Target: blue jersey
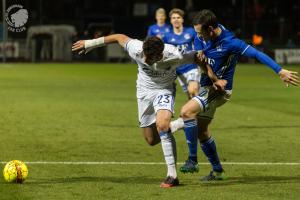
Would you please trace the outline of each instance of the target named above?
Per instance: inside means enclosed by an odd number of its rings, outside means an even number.
[[[163,37],[163,41],[168,44],[171,44],[175,46],[183,53],[185,53],[189,51],[194,50],[194,40],[196,36],[196,33],[193,28],[183,28],[183,30],[181,34],[179,35],[174,33],[173,31],[165,34],[165,37]],[[177,75],[180,75],[189,71],[192,69],[198,68],[197,67],[197,65],[193,64],[186,64],[177,68],[176,71]]]
[[[147,36],[149,37],[153,36],[157,36],[161,38],[163,38],[165,34],[170,32],[171,30],[171,26],[168,24],[164,24],[163,26],[159,26],[156,24],[151,25],[148,29],[148,31]]]
[[[219,25],[222,31],[220,35],[216,38],[206,42],[200,37],[196,37],[194,44],[196,50],[203,50],[205,55],[208,59],[208,62],[211,66],[214,72],[218,78],[227,80],[227,84],[225,89],[230,90],[232,89],[233,79],[236,64],[240,56],[243,55],[249,46],[248,44],[241,40],[236,38],[233,33],[224,28],[222,25]],[[200,82],[201,86],[209,86],[213,84],[206,74],[202,74]]]

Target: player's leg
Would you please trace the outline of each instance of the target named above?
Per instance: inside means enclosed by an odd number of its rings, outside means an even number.
[[[189,98],[191,98],[198,95],[199,93],[199,82],[197,81],[192,80],[188,82],[188,86],[187,88],[189,96]]]
[[[184,123],[184,130],[187,141],[189,151],[189,155],[188,158],[185,163],[180,169],[181,172],[185,173],[189,173],[198,172],[199,170],[197,158],[198,132],[197,119],[196,117],[198,113],[203,111],[203,107],[199,105],[198,101],[194,99],[198,97],[195,97],[188,102],[182,107],[181,111],[181,115],[183,119]]]
[[[179,182],[177,178],[176,165],[177,160],[176,143],[175,139],[172,133],[170,132],[169,125],[172,115],[172,113],[168,110],[158,110],[157,115],[157,120],[156,122],[157,130],[159,134],[165,159],[167,166],[167,177],[163,183],[162,182],[161,187],[170,187],[175,186],[179,184]]]
[[[182,74],[178,75],[177,73],[177,78],[178,82],[180,85],[183,91],[187,96],[188,99],[190,99],[188,92],[188,84],[185,74]]]
[[[185,118],[186,123],[182,118],[183,124],[183,129],[184,127],[185,129],[185,135],[188,146],[189,152],[189,156],[184,165],[180,169],[180,171],[184,173],[191,172],[191,173],[200,171],[199,170],[198,166],[197,153],[198,141],[194,131],[189,131],[194,129],[189,127],[191,124],[193,127],[193,123],[197,123],[193,120],[188,120]],[[187,74],[188,88],[188,92],[189,98],[193,98],[193,97],[198,95],[199,93],[199,82],[194,80],[196,78],[196,74],[194,73],[199,72],[196,70],[190,70],[196,72],[191,72]],[[176,124],[178,128],[180,124],[180,119],[178,119],[175,124]],[[200,112],[200,109],[199,111],[197,110],[196,112]]]
[[[188,94],[189,94],[189,98],[192,98],[198,95],[199,95],[200,89],[200,72],[198,68],[197,68],[189,70],[186,74],[185,72],[185,74],[187,86]]]
[[[182,129],[183,129],[184,125],[184,121],[183,121],[182,117],[181,117],[177,118],[177,119],[170,122],[170,129],[172,133],[174,133],[179,130]]]
[[[199,94],[200,86],[200,73],[198,69],[197,68],[194,68],[190,69],[182,74],[177,74],[178,78],[177,76],[178,81],[182,88],[185,94],[186,92],[188,99],[190,99]]]
[[[198,172],[197,156],[197,152],[198,142],[196,132],[198,131],[190,131],[190,127],[189,126],[196,123],[193,119],[192,121],[188,120],[185,124],[183,118],[180,118],[170,123],[171,131],[173,132],[186,126],[185,135],[189,151],[189,157],[186,161],[184,165],[180,168],[180,171],[184,173],[189,172],[193,173],[194,172]],[[199,84],[200,77],[198,69],[190,69],[190,70],[181,75],[178,76],[179,81],[181,85],[185,90],[189,99],[199,94],[199,88],[200,82]]]
[[[160,139],[159,135],[157,131],[156,124],[154,124],[150,125],[151,126],[141,128],[142,130],[143,135],[147,143],[151,146],[153,146],[159,143],[160,143]]]
[[[214,116],[216,109],[220,106],[226,103],[229,99],[231,95],[231,91],[227,91],[224,93],[220,93],[213,91],[209,94],[207,107],[208,109],[204,112],[199,114],[198,120],[199,134],[198,136],[200,143],[201,148],[203,152],[212,166],[212,170],[209,174],[209,175],[202,177],[201,180],[205,181],[218,180],[222,180],[226,179],[223,168],[220,161],[217,150],[215,141],[211,134],[208,127],[212,120]]]
[[[198,95],[199,93],[199,85],[200,85],[198,81],[189,81],[188,84],[182,86],[186,92],[189,99],[193,97]],[[171,132],[174,133],[179,130],[183,128],[184,126],[184,122],[182,118],[183,117],[179,117],[179,118],[173,121],[171,121],[170,126]],[[181,80],[183,79],[178,79]]]
[[[156,112],[156,123],[157,131],[159,135],[161,142],[162,148],[167,166],[167,177],[161,185],[164,188],[171,187],[179,185],[179,182],[177,176],[176,167],[177,157],[176,146],[176,142],[174,137],[170,130],[169,126],[174,110],[174,97],[171,93],[164,93],[159,94],[155,100],[153,104]]]
[[[143,97],[137,99],[138,106],[139,124],[142,131],[144,137],[146,141],[149,145],[153,146],[159,143],[160,142],[160,138],[157,131],[155,121],[156,123],[156,116],[155,111],[153,106],[153,102],[155,98],[155,94],[151,94],[149,95],[144,95],[146,96],[139,95]]]
[[[217,150],[215,141],[211,134],[208,127],[211,121],[211,119],[207,118],[200,118],[198,119],[199,129],[199,134],[198,136],[200,143],[201,148],[203,152],[212,166],[212,170],[208,175],[201,178],[202,181],[223,180],[227,179],[226,178],[223,168],[220,161]]]
[[[184,127],[184,123],[182,117],[180,116],[179,118],[170,122],[170,129],[172,133],[174,133],[179,130],[183,128]],[[178,73],[177,75],[177,79],[181,87],[182,87],[183,91],[187,96],[189,99],[188,88],[187,81],[185,76],[184,75],[184,74],[179,75]]]

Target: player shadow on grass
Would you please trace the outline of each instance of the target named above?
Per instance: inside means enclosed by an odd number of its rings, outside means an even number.
[[[97,183],[106,182],[124,184],[157,184],[161,182],[163,180],[160,178],[155,178],[142,176],[132,177],[120,177],[104,176],[98,177],[87,176],[83,177],[75,177],[55,178],[44,179],[34,180],[29,181],[25,184],[43,185],[44,184],[51,184],[72,183]]]
[[[286,184],[293,183],[297,182],[300,183],[300,176],[294,176],[296,177],[288,176],[245,176],[241,177],[231,177],[227,180],[223,181],[207,182],[201,182],[201,185],[212,186],[229,186],[233,185],[254,184],[252,185],[259,184],[266,184],[270,185],[277,184]],[[197,184],[192,184],[195,185],[200,186]]]

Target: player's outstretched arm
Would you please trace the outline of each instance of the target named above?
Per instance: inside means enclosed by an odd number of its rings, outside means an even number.
[[[123,34],[113,34],[111,35],[102,37],[94,39],[86,40],[80,40],[74,43],[72,47],[72,51],[79,51],[79,54],[86,53],[96,48],[104,46],[111,43],[119,43],[119,45],[123,47],[130,38],[127,36]]]
[[[267,55],[262,52],[257,50],[254,48],[250,46],[246,49],[246,50],[243,55],[247,56],[248,57],[255,58],[262,63],[268,66],[272,69],[278,74],[280,78],[287,86],[290,84],[296,86],[300,85],[299,84],[299,81],[298,72],[292,71],[287,70],[282,68],[272,59]]]

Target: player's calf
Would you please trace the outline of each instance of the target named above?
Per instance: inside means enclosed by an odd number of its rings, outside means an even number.
[[[155,124],[151,125],[152,126],[142,128],[142,131],[145,139],[147,143],[151,146],[153,146],[159,143],[160,143],[160,138],[156,128]]]

